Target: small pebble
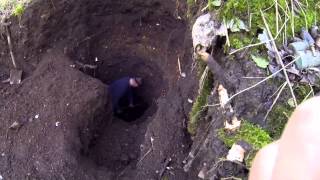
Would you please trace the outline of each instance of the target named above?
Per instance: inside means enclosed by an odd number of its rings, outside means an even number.
[[[160,26],[159,22],[158,24],[157,22],[156,26]]]
[[[57,128],[60,124],[60,122],[56,122],[55,125]]]
[[[1,174],[0,176],[0,180],[3,180],[3,176]]]
[[[188,97],[188,101],[191,105],[193,102],[193,100],[189,98]]]
[[[181,77],[186,78],[186,73],[182,72],[181,75]]]
[[[36,116],[35,114],[35,119],[38,119],[39,118],[39,114],[37,114]]]
[[[4,157],[5,155],[5,153],[1,153],[1,156]]]

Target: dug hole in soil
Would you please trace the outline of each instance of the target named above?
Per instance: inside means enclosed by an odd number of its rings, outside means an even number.
[[[186,9],[185,1],[157,0],[144,1],[140,0],[126,1],[99,0],[93,1],[85,0],[35,1],[30,4],[19,23],[16,18],[11,18],[12,23],[11,30],[15,54],[20,68],[24,71],[22,84],[11,86],[7,84],[0,84],[1,103],[0,116],[1,127],[0,146],[0,174],[5,179],[158,179],[161,174],[171,179],[188,179],[188,175],[183,172],[183,161],[189,149],[190,141],[185,129],[188,113],[192,106],[186,100],[193,97],[197,88],[196,74],[191,72],[192,56],[186,22],[181,17],[185,16]],[[120,119],[112,116],[110,97],[107,84],[124,76],[141,76],[145,82],[137,91],[137,96],[141,105],[137,110],[138,114],[130,114],[130,118]],[[1,80],[7,78],[11,67],[9,54],[5,39],[0,40],[1,53]],[[178,59],[180,59],[182,71],[187,74],[187,78],[182,78],[178,69]],[[17,122],[22,126],[14,130],[8,130],[13,122]],[[83,64],[97,66],[95,70],[78,65]],[[172,170],[164,172],[169,158]]]

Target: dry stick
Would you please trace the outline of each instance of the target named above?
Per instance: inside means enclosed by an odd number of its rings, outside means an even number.
[[[239,95],[254,88],[263,83],[272,78],[279,73],[284,70],[285,70],[285,68],[289,66],[295,62],[300,58],[300,56],[298,57],[291,62],[286,65],[282,68],[271,75],[255,84],[254,85],[240,91],[229,98],[229,102],[234,98]]]
[[[309,98],[312,93],[312,96],[315,96],[313,88],[311,84],[310,83],[308,84],[311,90],[310,91],[303,100],[302,102],[303,102]]]
[[[291,0],[291,21],[292,35],[294,37],[295,32],[294,25],[294,21],[295,23],[294,18],[294,13],[295,15],[294,11],[294,7],[293,0]]]
[[[17,69],[17,66],[15,58],[13,52],[13,48],[10,34],[9,27],[10,26],[7,26],[5,27],[6,31],[8,44],[11,57],[14,68]]]
[[[300,4],[301,3],[297,3],[299,7],[300,8],[305,20],[305,28],[308,29],[308,24],[306,14],[303,8]]]
[[[270,98],[274,98],[272,97],[275,96],[280,90],[284,84],[283,84],[280,86],[279,87],[270,97]]]
[[[230,55],[234,54],[245,49],[261,45],[265,44],[272,41],[273,40],[269,40],[267,41],[254,44],[251,44],[247,46],[243,47],[233,51],[230,53],[228,54]],[[280,33],[285,26],[286,22],[287,24],[288,19],[287,19],[284,24],[284,26],[283,24],[279,31],[275,37],[276,40],[280,34]]]
[[[284,89],[288,84],[288,82],[285,82],[282,86],[278,94],[273,102],[271,106],[268,110],[264,118],[264,122],[266,120],[269,114],[270,113],[277,102]]]
[[[138,166],[144,159],[145,159],[148,154],[152,152],[154,148],[153,141],[154,141],[153,137],[150,137],[151,147],[149,149],[145,154],[137,163]]]
[[[181,76],[182,73],[180,59],[179,55],[178,58],[178,65],[179,73]]]
[[[278,4],[278,0],[275,0],[275,4],[276,16],[276,31],[279,32],[279,19],[278,15],[279,13]]]
[[[289,78],[283,62],[279,52],[277,48],[276,44],[273,37],[266,20],[264,15],[261,9],[260,8],[261,15],[263,19],[265,25],[270,38],[272,41],[271,40],[274,49],[276,53],[277,59],[281,65],[281,67],[285,70],[283,70],[287,83],[288,81],[289,88],[293,98],[295,105],[296,107],[297,105],[297,101],[291,85],[290,80]]]
[[[199,87],[200,86],[198,93],[200,94],[201,93],[203,88],[204,88],[204,84],[209,72],[209,68],[207,65],[200,79]]]
[[[242,79],[263,79],[267,77],[265,77],[242,77]]]

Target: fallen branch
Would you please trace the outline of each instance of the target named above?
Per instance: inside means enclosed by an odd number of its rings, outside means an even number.
[[[17,66],[14,54],[13,53],[13,49],[11,37],[9,28],[9,24],[5,24],[4,27],[5,25],[5,29],[7,37],[8,45],[10,53],[10,54],[14,68],[17,69]]]

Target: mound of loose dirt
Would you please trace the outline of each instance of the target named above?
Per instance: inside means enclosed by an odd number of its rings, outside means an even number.
[[[15,88],[14,94],[5,95],[2,101],[5,103],[0,110],[1,132],[0,141],[1,153],[2,153],[0,169],[2,176],[8,179],[24,179],[28,178],[33,179],[72,179],[75,177],[86,177],[83,179],[89,179],[93,178],[94,173],[86,173],[92,170],[83,161],[82,154],[86,152],[93,135],[98,131],[97,125],[107,124],[111,120],[110,105],[107,104],[108,100],[107,87],[99,81],[84,74],[70,67],[72,63],[62,53],[52,52],[43,57],[33,75],[24,80],[21,86]],[[20,129],[14,130],[8,130],[9,126],[16,121],[23,125]],[[1,94],[6,94],[6,90],[4,87]],[[107,172],[103,174],[106,177]]]

